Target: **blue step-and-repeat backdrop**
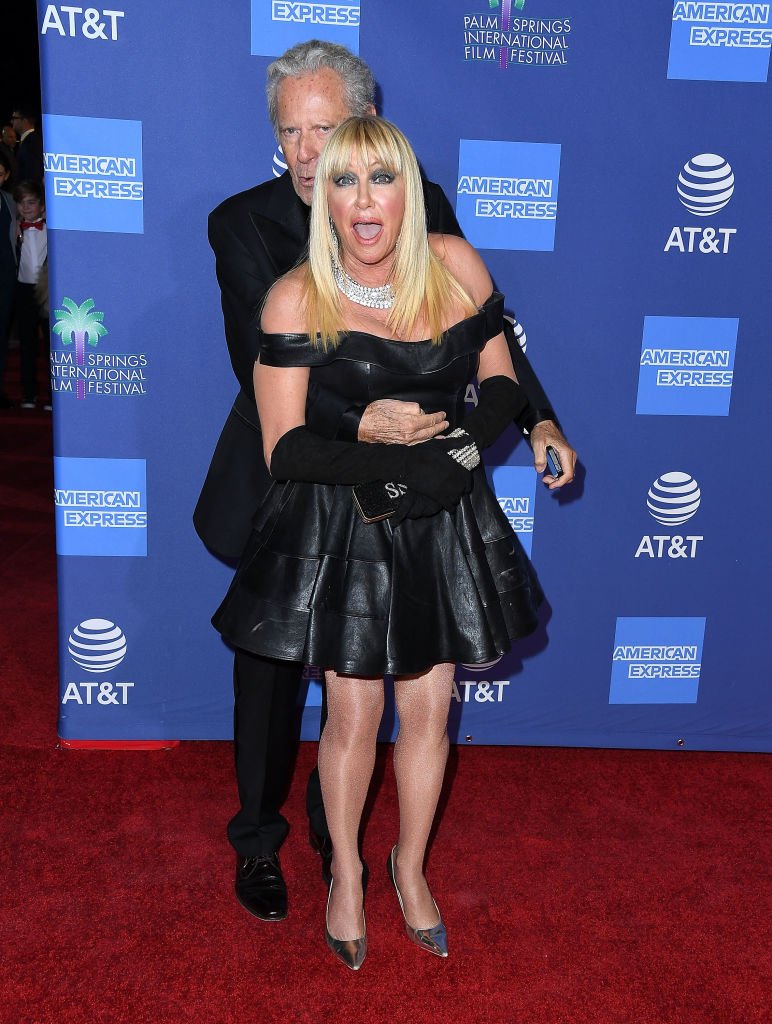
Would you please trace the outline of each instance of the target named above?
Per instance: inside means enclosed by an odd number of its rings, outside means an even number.
[[[529,355],[582,462],[577,482],[557,494],[538,483],[527,446],[512,435],[489,460],[497,495],[536,565],[550,602],[540,631],[494,665],[458,668],[451,721],[458,742],[750,750],[772,750],[769,653],[771,552],[768,393],[772,377],[770,259],[770,3],[674,3],[670,0],[443,0],[336,0],[314,4],[289,0],[167,0],[123,0],[118,10],[40,3],[49,238],[60,609],[60,734],[65,741],[154,741],[231,736],[231,656],[208,622],[232,575],[198,541],[190,519],[216,440],[237,389],[227,356],[213,258],[206,239],[206,214],[224,198],[281,172],[281,158],[265,112],[264,79],[269,60],[299,40],[320,37],[345,43],[372,64],[379,86],[379,110],[407,132],[430,179],[440,182],[522,328]],[[309,667],[303,736],[318,736],[320,685]]]

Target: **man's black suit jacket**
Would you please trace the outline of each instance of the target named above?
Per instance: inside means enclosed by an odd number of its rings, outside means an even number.
[[[248,539],[254,514],[271,481],[264,462],[261,432],[255,404],[252,374],[257,355],[259,315],[267,291],[276,280],[300,261],[307,244],[309,208],[296,195],[288,172],[281,176],[224,200],[209,216],[209,240],[216,257],[216,272],[220,288],[226,338],[232,366],[241,388],[220,435],[194,515],[194,525],[203,542],[222,559],[237,560]],[[462,231],[440,186],[424,180],[424,188],[429,230],[461,236]],[[549,410],[549,402],[522,351],[510,335],[510,346],[516,373],[534,409]],[[326,419],[338,417],[342,428],[338,436],[346,436],[345,425],[347,410],[340,409]],[[358,414],[349,425],[350,439],[354,440]]]
[[[17,183],[26,180],[32,180],[42,185],[44,173],[44,162],[42,137],[39,130],[35,129],[19,144],[16,155],[17,170],[16,175]]]

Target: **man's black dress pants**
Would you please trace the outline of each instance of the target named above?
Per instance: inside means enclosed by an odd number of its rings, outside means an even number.
[[[242,650],[236,650],[234,661],[234,746],[236,773],[241,807],[228,826],[228,838],[238,854],[245,857],[268,857],[277,851],[286,837],[290,826],[279,810],[286,799],[297,750],[299,710],[296,705],[302,677],[302,665],[258,656]],[[308,780],[307,807],[311,828],[321,836],[328,836],[318,773],[316,767]]]

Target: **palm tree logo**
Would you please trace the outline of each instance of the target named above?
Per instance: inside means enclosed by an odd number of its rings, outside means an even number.
[[[524,9],[525,4],[525,0],[502,0],[504,11],[508,19],[509,11],[513,5],[518,10]],[[489,0],[489,7],[492,9],[499,7],[499,0]]]
[[[103,324],[104,313],[93,309],[95,303],[93,299],[87,299],[80,305],[68,297],[64,297],[62,301],[63,309],[53,310],[57,319],[51,330],[61,337],[63,345],[75,344],[76,365],[85,366],[85,344],[96,346],[101,338],[109,332]],[[78,378],[76,386],[77,399],[85,400],[85,381]]]
[[[523,10],[525,4],[525,0],[489,0],[489,5],[490,9],[498,8],[501,1],[501,32],[509,32],[511,24],[511,16],[513,4],[516,10]],[[499,67],[506,68],[508,63],[506,47],[502,45],[499,49]]]

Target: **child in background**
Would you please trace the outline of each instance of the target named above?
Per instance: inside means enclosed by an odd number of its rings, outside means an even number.
[[[47,235],[42,187],[35,181],[22,181],[16,188],[14,192],[19,218],[19,240],[20,244],[18,278],[16,297],[16,317],[20,348],[22,399],[20,409],[34,409],[38,395],[37,360],[41,315],[36,293],[36,289],[41,269],[47,258]],[[51,406],[49,398],[43,408],[50,410]]]
[[[9,183],[12,173],[12,159],[4,149],[0,147],[0,409],[8,409],[12,404],[4,389],[5,370],[7,358],[9,337],[17,280],[16,243],[18,231],[16,206],[9,189]]]

